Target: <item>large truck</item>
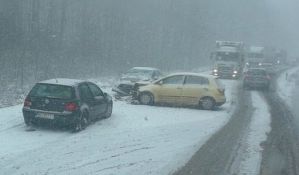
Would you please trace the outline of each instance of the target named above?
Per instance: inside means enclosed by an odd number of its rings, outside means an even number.
[[[246,67],[258,67],[265,59],[266,58],[265,49],[264,47],[252,46],[250,47],[249,47],[247,52],[246,59]]]
[[[243,72],[245,51],[244,50],[244,46],[243,42],[225,41],[216,41],[216,51],[211,53],[211,59],[213,62],[213,66],[212,75],[217,76],[221,78],[237,79],[241,76]]]

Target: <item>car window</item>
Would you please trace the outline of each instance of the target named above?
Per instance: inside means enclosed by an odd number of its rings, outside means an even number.
[[[198,76],[187,76],[185,82],[185,84],[192,84],[203,85],[207,85],[209,84],[209,80],[206,78]]]
[[[53,98],[66,99],[73,99],[75,96],[73,87],[60,85],[44,84],[36,84],[33,88],[30,93],[30,96],[43,97]]]
[[[86,84],[83,84],[79,85],[79,90],[80,96],[83,100],[92,99],[93,97],[93,95],[89,88]]]
[[[174,76],[166,78],[162,80],[163,82],[163,84],[182,84],[183,82],[183,80],[184,76],[180,75],[176,76]]]
[[[103,96],[103,92],[101,90],[97,85],[90,83],[88,83],[88,85],[91,91],[94,96]]]

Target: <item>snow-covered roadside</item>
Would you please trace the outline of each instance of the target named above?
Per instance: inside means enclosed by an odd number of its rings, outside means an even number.
[[[285,101],[287,105],[291,107],[292,99],[292,95],[296,85],[296,80],[297,80],[295,76],[299,71],[299,67],[295,67],[295,68],[290,69],[282,73],[277,80],[277,91],[279,96]]]
[[[135,175],[152,174],[166,175],[174,171],[179,167],[184,165],[197,150],[216,132],[227,123],[230,118],[234,105],[236,81],[224,81],[227,91],[226,91],[228,102],[217,111],[206,111],[195,109],[162,107],[152,106],[132,105],[119,101],[115,101],[113,114],[111,118],[97,122],[78,134],[72,134],[68,132],[43,129],[39,129],[33,132],[25,132],[25,126],[23,122],[21,111],[21,106],[0,109],[0,140],[1,144],[0,153],[0,161],[1,173],[6,174],[99,174]]]
[[[251,93],[252,103],[255,110],[253,113],[252,119],[248,130],[248,134],[244,140],[246,142],[241,144],[243,144],[242,157],[240,165],[239,174],[254,175],[258,175],[259,173],[262,155],[262,152],[263,148],[261,147],[261,143],[267,140],[267,132],[268,134],[271,130],[271,117],[267,103],[264,98],[259,95],[258,92],[253,92]]]

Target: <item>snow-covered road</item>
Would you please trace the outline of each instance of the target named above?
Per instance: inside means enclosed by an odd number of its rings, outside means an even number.
[[[263,149],[261,145],[265,141],[267,140],[267,135],[271,130],[271,117],[268,105],[264,97],[260,94],[255,91],[251,93],[251,97],[254,110],[251,121],[245,136],[244,135],[241,151],[242,151],[240,160],[241,160],[238,174],[254,175],[258,175],[260,171],[260,166],[262,158],[262,153]]]
[[[25,132],[26,128],[23,122],[21,111],[21,106],[17,106],[0,109],[0,141],[1,145],[0,154],[0,165],[1,169],[0,174],[86,174],[113,174],[122,175],[161,174],[168,174],[174,172],[178,167],[183,166],[198,149],[217,131],[226,124],[233,112],[236,95],[237,81],[224,80],[228,102],[217,111],[206,111],[195,109],[134,105],[119,101],[114,102],[114,109],[112,117],[95,123],[82,132],[75,134],[65,131],[39,128],[33,132]]]

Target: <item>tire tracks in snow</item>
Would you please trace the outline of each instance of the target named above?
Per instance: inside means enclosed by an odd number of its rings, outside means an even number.
[[[271,122],[272,130],[268,136],[268,140],[264,143],[265,150],[263,153],[262,167],[260,173],[262,175],[299,175],[299,139],[298,134],[296,131],[296,126],[294,123],[294,116],[285,103],[275,92],[270,92],[265,94],[265,96],[271,108],[272,124]]]
[[[244,91],[239,85],[238,90],[238,94],[237,107],[229,122],[220,130],[211,137],[193,156],[187,164],[176,172],[175,171],[174,175],[224,175],[230,175],[233,169],[237,166],[234,162],[238,162],[239,158],[239,151],[242,146],[241,142],[244,135],[249,125],[251,118],[253,109],[252,105],[249,91]]]
[[[239,88],[239,94],[238,98],[239,105],[228,124],[225,126],[218,132],[204,145],[200,149],[183,168],[177,171],[174,175],[220,175],[255,174],[259,174],[262,157],[262,148],[261,143],[267,139],[267,134],[270,130],[270,123],[271,119],[268,105],[262,94],[257,92],[245,91]]]

